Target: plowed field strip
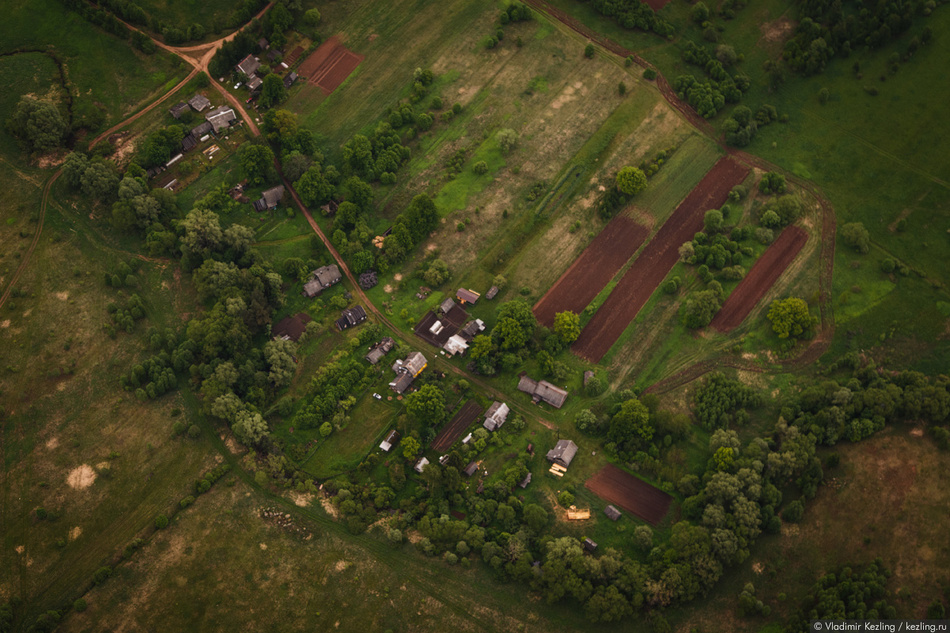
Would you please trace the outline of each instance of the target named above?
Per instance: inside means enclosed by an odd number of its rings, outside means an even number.
[[[431,446],[435,451],[443,452],[447,450],[462,434],[467,427],[481,414],[482,410],[478,403],[473,400],[468,400],[432,442]]]
[[[721,207],[726,201],[729,191],[746,177],[750,169],[726,157],[719,160],[688,195],[650,241],[601,307],[589,322],[573,346],[576,353],[592,362],[599,362],[634,319],[656,289],[678,260],[678,247],[691,239],[702,227],[705,210]]]
[[[586,481],[584,485],[596,495],[630,512],[653,525],[658,524],[666,515],[672,502],[672,496],[612,465],[608,464]]]
[[[358,66],[364,58],[350,51],[343,49],[343,54],[323,76],[321,79],[316,82],[323,91],[327,95],[333,92]]]
[[[582,312],[637,250],[648,235],[648,229],[626,217],[620,216],[614,218],[588,246],[561,277],[533,308],[537,320],[548,328],[553,326],[555,314],[562,311]]]
[[[801,250],[807,241],[808,235],[802,228],[791,226],[785,229],[778,238],[755,263],[750,271],[729,296],[722,308],[712,321],[711,327],[720,332],[727,332],[739,326],[759,302]]]
[[[335,36],[328,39],[324,42],[302,62],[298,72],[300,76],[309,78],[315,73],[337,48],[341,46],[339,39]]]

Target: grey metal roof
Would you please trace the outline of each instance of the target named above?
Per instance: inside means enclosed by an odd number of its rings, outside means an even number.
[[[565,467],[568,467],[578,451],[578,447],[573,441],[567,440],[559,440],[554,448],[549,451],[546,456],[548,461],[555,462]]]

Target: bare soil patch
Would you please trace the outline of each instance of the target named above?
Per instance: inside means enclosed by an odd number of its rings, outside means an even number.
[[[595,363],[600,361],[633,320],[678,260],[678,247],[702,228],[705,210],[721,207],[726,201],[729,191],[746,177],[749,169],[727,157],[719,160],[688,195],[653,237],[604,303],[589,322],[573,346],[575,353]]]
[[[334,91],[354,70],[363,61],[364,57],[353,52],[344,47],[337,36],[330,38],[318,47],[301,65],[299,71],[300,76],[307,78],[308,82],[319,87],[327,96]]]
[[[437,451],[444,452],[461,436],[464,431],[476,418],[480,416],[483,410],[479,404],[473,400],[469,400],[460,409],[456,414],[432,442],[431,448]]]
[[[71,488],[79,490],[85,489],[89,487],[93,484],[97,477],[95,470],[86,463],[70,471],[67,477],[67,483]]]
[[[647,237],[648,229],[623,216],[616,216],[600,233],[534,307],[533,311],[539,322],[548,327],[552,327],[556,313],[566,311],[581,313],[636,251]]]
[[[672,502],[672,497],[666,493],[612,465],[608,464],[586,481],[585,486],[598,496],[625,509],[653,525],[658,524],[667,513]]]
[[[296,506],[301,507],[306,507],[310,506],[314,498],[314,495],[310,493],[301,493],[294,491],[292,491],[289,496]]]
[[[778,238],[755,263],[750,271],[729,296],[721,309],[711,323],[711,327],[720,332],[727,332],[739,326],[765,295],[795,258],[808,240],[808,235],[802,228],[791,226],[785,229]]]

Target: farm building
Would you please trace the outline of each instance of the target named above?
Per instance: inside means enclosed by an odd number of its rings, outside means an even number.
[[[282,199],[284,192],[284,185],[279,185],[275,187],[267,190],[262,193],[262,198],[253,203],[253,207],[256,211],[261,212],[267,210],[271,210],[276,208]]]
[[[352,308],[344,309],[341,314],[341,318],[335,322],[339,330],[342,331],[358,325],[366,320],[367,314],[362,306],[357,305]]]
[[[478,470],[478,463],[474,461],[471,461],[462,472],[468,477],[473,476]]]
[[[480,294],[474,291],[462,288],[457,291],[456,297],[463,305],[469,303],[473,305],[477,302],[480,297]]]
[[[198,140],[194,136],[189,133],[188,135],[184,136],[182,140],[180,145],[182,153],[186,153],[192,150],[198,144]]]
[[[459,331],[458,335],[466,341],[471,342],[477,335],[485,330],[485,324],[479,318],[468,323]]]
[[[390,388],[398,394],[402,394],[412,383],[417,376],[424,370],[427,365],[427,361],[423,354],[417,351],[412,351],[405,360],[397,360],[392,367],[397,377],[389,384]]]
[[[278,57],[282,57],[283,52],[278,49],[271,49],[265,54],[268,60],[273,63]]]
[[[524,479],[520,482],[519,482],[518,486],[523,489],[526,489],[532,480],[532,474],[529,472]]]
[[[450,297],[447,297],[440,305],[439,310],[444,314],[448,314],[454,309],[456,305],[454,300]]]
[[[293,84],[297,81],[298,77],[297,73],[291,72],[286,76],[284,77],[283,81],[284,87],[289,89]]]
[[[295,315],[286,317],[277,322],[273,327],[272,332],[274,339],[289,340],[297,342],[306,330],[306,325],[313,320],[307,313],[299,313]]]
[[[188,101],[188,105],[197,112],[201,112],[212,105],[209,99],[203,95],[197,93]]]
[[[389,452],[398,442],[400,438],[400,434],[396,430],[392,430],[381,443],[378,447],[384,452]]]
[[[256,91],[262,86],[263,82],[261,78],[256,75],[248,80],[247,85],[248,89],[252,92]]]
[[[217,133],[222,130],[230,127],[236,119],[234,111],[226,106],[221,106],[206,113],[206,121],[211,124],[214,132]]]
[[[557,408],[562,407],[568,395],[568,392],[559,388],[545,380],[540,381],[536,381],[524,374],[520,379],[517,388],[521,391],[531,395],[534,402],[543,401]]]
[[[573,441],[567,440],[559,440],[554,448],[547,453],[546,458],[551,462],[559,465],[565,468],[569,467],[571,462],[574,458],[578,450],[578,446]]]
[[[213,127],[211,123],[206,121],[197,126],[191,130],[190,134],[195,138],[201,140],[204,136],[209,134],[213,131]]]
[[[488,291],[485,296],[486,300],[491,300],[496,297],[500,290],[498,286],[492,286]]]
[[[376,365],[393,347],[395,343],[391,337],[384,337],[383,339],[373,346],[364,358],[373,365]]]
[[[413,469],[418,473],[422,473],[425,466],[429,464],[429,462],[426,457],[422,457],[416,464]]]
[[[324,290],[341,281],[342,276],[336,264],[321,267],[313,271],[310,280],[304,285],[303,294],[305,297],[312,298],[318,295]]]
[[[620,511],[612,505],[608,505],[605,509],[605,514],[613,521],[617,521],[622,515]]]
[[[185,102],[180,102],[169,109],[169,113],[177,120],[184,114],[190,110],[190,106]]]
[[[594,552],[598,547],[597,543],[589,538],[585,538],[583,542],[583,546],[586,551],[590,552]]]
[[[571,505],[568,509],[566,513],[567,519],[572,520],[586,520],[590,518],[590,509],[577,509],[575,505]]]
[[[242,60],[236,67],[237,71],[244,74],[249,78],[254,76],[257,71],[260,67],[260,61],[253,55],[249,55]]]
[[[457,334],[450,337],[443,346],[443,349],[451,356],[458,354],[463,354],[468,347],[468,342],[458,334]]]
[[[485,419],[483,423],[483,427],[492,432],[500,428],[505,422],[510,409],[506,404],[501,402],[495,401],[485,414]]]
[[[269,43],[267,39],[263,38],[262,38],[258,40],[258,45],[261,50],[265,50],[269,47]]]

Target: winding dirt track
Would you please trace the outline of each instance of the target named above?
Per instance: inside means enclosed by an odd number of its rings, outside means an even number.
[[[717,142],[723,150],[735,160],[757,169],[782,173],[787,181],[796,185],[814,197],[819,203],[821,215],[821,243],[819,257],[819,300],[820,322],[818,334],[797,357],[768,364],[761,364],[734,357],[728,357],[698,362],[647,387],[646,392],[663,393],[674,389],[718,368],[731,367],[756,372],[774,372],[802,368],[816,362],[830,346],[835,327],[831,297],[836,228],[836,221],[831,204],[816,186],[758,157],[725,145],[723,138],[716,132],[715,128],[678,97],[665,77],[657,71],[656,85],[669,104],[700,131]],[[571,16],[542,0],[524,0],[533,9],[560,22],[585,38],[624,59],[630,56],[639,67],[657,69],[632,51],[594,31]]]

